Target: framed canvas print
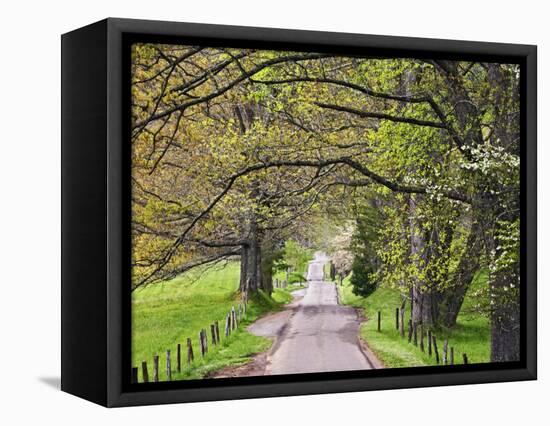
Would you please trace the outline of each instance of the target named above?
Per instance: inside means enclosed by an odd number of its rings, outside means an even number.
[[[62,390],[107,406],[119,406],[536,379],[536,46],[115,19],[107,19],[62,36]]]

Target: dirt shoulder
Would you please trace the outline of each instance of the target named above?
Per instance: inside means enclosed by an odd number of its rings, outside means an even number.
[[[252,324],[247,327],[247,330],[254,335],[265,337],[272,341],[271,347],[266,351],[252,356],[250,361],[244,364],[235,366],[227,366],[220,370],[210,373],[207,378],[247,377],[252,376],[260,376],[265,375],[266,368],[269,362],[269,357],[276,347],[278,339],[282,334],[289,321],[290,317],[294,314],[294,310],[304,295],[303,289],[293,292],[293,301],[285,306],[283,310],[267,314],[257,320]]]

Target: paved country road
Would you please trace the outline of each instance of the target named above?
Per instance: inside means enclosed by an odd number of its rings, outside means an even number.
[[[265,336],[277,336],[276,343],[267,356],[264,374],[285,374],[319,372],[372,369],[376,364],[369,360],[359,345],[358,335],[360,323],[354,308],[338,304],[337,291],[333,283],[323,281],[323,266],[328,259],[325,254],[318,252],[310,263],[308,271],[308,286],[303,297],[294,303],[285,311],[264,318],[258,321],[249,328],[252,333]]]

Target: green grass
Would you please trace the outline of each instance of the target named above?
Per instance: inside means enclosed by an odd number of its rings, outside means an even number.
[[[408,344],[407,335],[403,340],[395,326],[395,310],[401,303],[399,291],[385,288],[380,288],[366,298],[354,295],[352,291],[352,287],[348,276],[340,289],[341,299],[343,303],[364,309],[367,320],[361,325],[361,336],[385,366],[391,368],[432,365],[436,365],[434,355],[430,358],[427,354],[427,343],[425,339],[426,352],[424,353],[412,343]],[[481,272],[476,275],[467,295],[457,321],[457,325],[451,329],[442,329],[434,331],[437,338],[440,356],[442,356],[443,340],[448,339],[450,347],[454,347],[455,363],[462,363],[462,353],[466,353],[470,363],[482,363],[490,361],[490,326],[487,318],[472,312],[471,308],[474,303],[471,293],[481,286],[485,285],[488,276],[485,272]],[[377,331],[377,311],[381,311],[381,332]],[[409,317],[410,313],[406,312],[405,318]]]
[[[288,284],[304,284],[307,280],[304,274],[297,272],[290,272],[288,276],[289,282]],[[286,273],[285,271],[277,271],[273,276],[273,281],[275,286],[275,282],[276,278],[279,282],[284,282],[287,278]]]
[[[261,293],[249,302],[246,317],[227,340],[224,335],[225,316],[233,306],[238,307],[237,291],[239,282],[239,262],[228,262],[225,267],[203,268],[168,281],[156,284],[134,291],[132,295],[132,356],[133,366],[139,367],[139,381],[141,381],[141,361],[147,361],[150,378],[152,374],[153,356],[159,354],[159,380],[166,380],[166,350],[170,348],[172,364],[172,380],[197,379],[226,366],[246,363],[253,354],[267,350],[272,342],[268,339],[252,335],[246,331],[246,326],[263,314],[278,309],[289,300],[292,287],[285,289],[277,289],[271,297]],[[208,333],[209,351],[203,360],[201,357],[198,342],[198,334],[203,327]],[[210,326],[215,320],[219,321],[221,344],[213,347],[210,340]],[[186,360],[186,337],[192,338],[195,361],[188,367]],[[176,373],[176,349],[179,342],[182,346],[182,373]]]
[[[296,268],[288,273],[288,277],[285,270],[277,270],[273,275],[273,281],[278,280],[280,283],[288,280],[288,284],[303,284],[307,281],[306,277],[309,263],[313,258],[315,249],[301,247],[298,243],[297,243],[290,240],[285,243],[285,252],[283,256],[284,263],[288,265],[293,265],[290,269]],[[297,263],[296,261],[297,253],[300,253],[301,261]],[[290,250],[291,253],[289,258],[287,258],[287,250]]]
[[[305,285],[296,284],[292,284],[283,289],[278,288],[274,290],[271,297],[277,303],[281,305],[287,304],[291,302],[293,298],[291,293],[296,290],[300,289],[305,288]]]

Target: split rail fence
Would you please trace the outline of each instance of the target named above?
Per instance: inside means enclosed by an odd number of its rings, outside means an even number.
[[[220,333],[220,325],[219,321],[215,321],[205,328],[201,329],[198,334],[197,343],[197,347],[198,351],[196,357],[193,347],[193,339],[187,336],[185,346],[181,343],[177,343],[175,355],[175,359],[171,349],[167,349],[165,353],[165,366],[166,380],[171,381],[174,373],[181,373],[183,367],[181,358],[185,358],[188,367],[194,364],[197,355],[203,358],[207,355],[210,344],[210,349],[221,344],[222,340]],[[159,382],[159,372],[161,367],[159,364],[159,355],[155,354],[153,357],[151,376],[147,361],[142,361],[141,366],[141,381],[138,366],[133,366],[131,372],[131,379],[132,383],[145,382]],[[224,340],[230,338],[231,334],[238,328],[240,322],[246,318],[247,303],[245,299],[243,302],[238,304],[236,309],[234,305],[226,315],[223,326]]]

